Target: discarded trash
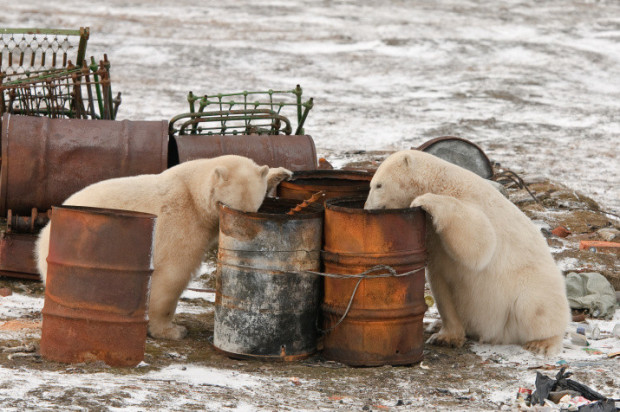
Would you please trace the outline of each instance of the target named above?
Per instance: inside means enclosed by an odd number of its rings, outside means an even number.
[[[153,270],[152,253],[153,236],[156,216],[144,213],[74,206],[53,207],[49,245],[48,267],[41,337],[41,355],[47,359],[69,363],[89,362],[100,360],[111,366],[134,366],[143,361],[148,321],[147,313],[150,279]]]
[[[287,135],[304,135],[303,127],[309,112],[313,106],[313,98],[303,103],[302,98],[303,90],[298,84],[295,89],[279,91],[270,90],[264,91],[247,91],[231,93],[197,96],[190,91],[187,98],[190,112],[178,115],[170,120],[170,135],[261,135],[265,134],[272,135],[282,134]],[[292,108],[297,118],[297,125],[293,133],[292,127],[287,117],[283,115],[282,108]]]
[[[472,142],[459,137],[449,136],[443,136],[428,141],[419,146],[417,149],[434,155],[449,162],[469,170],[486,179],[490,179],[493,175],[493,169],[490,161],[482,149]]]
[[[555,228],[550,232],[554,235],[561,238],[564,238],[573,233],[564,226],[559,226]]]
[[[370,181],[373,175],[365,171],[333,170],[313,170],[309,171],[296,171],[291,179],[281,182],[278,187],[277,193],[278,197],[302,200],[306,199],[316,192],[321,191],[325,192],[325,200],[340,197],[350,197],[367,196],[370,189]]]
[[[427,306],[430,307],[434,306],[435,302],[433,296],[426,294],[425,293],[424,299]]]
[[[241,155],[252,159],[258,164],[274,167],[284,167],[292,171],[313,170],[317,167],[315,143],[310,135],[232,135],[228,136],[216,135],[209,136],[188,134],[190,135],[170,136],[170,152],[169,167],[191,160],[203,158],[211,158],[229,154]]]
[[[25,28],[6,28],[0,29],[0,72],[10,75],[21,75],[25,77],[31,76],[44,71],[66,67],[69,61],[80,62],[84,60],[90,32],[88,27],[82,27],[78,30]]]
[[[579,250],[587,250],[595,253],[601,251],[607,251],[615,253],[620,254],[620,242],[595,241],[585,240],[580,240]]]
[[[620,339],[620,323],[616,323],[612,331],[612,335],[615,337]]]
[[[562,367],[554,379],[537,372],[535,385],[536,389],[532,395],[532,405],[544,405],[546,400],[555,400],[559,397],[559,404],[569,403],[576,408],[579,405],[590,404],[593,402],[597,403],[597,409],[587,409],[593,411],[612,412],[616,411],[614,400],[605,397],[587,386],[568,378],[573,375],[570,371],[565,373],[566,368]]]
[[[517,403],[522,404],[526,404],[524,405],[528,406],[531,404],[532,394],[532,390],[528,388],[525,388],[521,387],[519,388],[518,389],[516,399],[517,399]]]
[[[44,72],[32,77],[0,75],[0,113],[6,113],[57,118],[100,119],[114,120],[121,102],[120,93],[113,99],[109,70],[110,64],[105,55],[103,60],[98,65],[93,61],[91,65],[79,62],[74,66],[70,61],[66,68]]]
[[[290,209],[287,213],[289,215],[293,215],[302,211],[311,204],[316,203],[323,203],[324,198],[325,196],[325,192],[324,194],[323,190],[312,195],[309,199],[305,200],[301,203]]]
[[[577,345],[582,346],[588,346],[589,344],[586,337],[583,335],[578,333],[572,332],[570,334],[571,338],[571,342]]]
[[[14,214],[30,215],[33,207],[44,212],[54,205],[60,205],[72,194],[93,183],[103,180],[118,177],[160,173],[167,168],[167,137],[165,121],[123,121],[71,119],[53,119],[38,117],[4,114],[2,118],[2,166],[0,173],[2,188],[0,195],[0,214],[3,218],[10,208]]]
[[[220,224],[216,287],[214,333],[213,343],[216,348],[231,357],[291,361],[307,357],[317,350],[317,332],[316,325],[319,307],[320,276],[299,272],[319,270],[323,222],[323,206],[318,204],[311,204],[298,213],[289,216],[287,212],[299,202],[292,200],[267,198],[257,213],[241,212],[220,204]]]
[[[389,265],[398,273],[417,272],[401,277],[392,276],[370,279],[356,278],[325,278],[322,311],[324,318],[324,329],[329,331],[324,338],[323,357],[351,365],[366,366],[411,364],[420,361],[423,356],[423,316],[426,309],[424,298],[424,268],[426,256],[425,241],[425,213],[418,208],[370,210],[363,209],[365,198],[352,199],[331,199],[326,201],[323,258],[326,273],[349,275],[358,274],[379,264]]]
[[[12,291],[10,288],[2,287],[4,288],[0,288],[0,296],[3,297],[11,296],[12,295]]]
[[[616,297],[614,288],[608,280],[601,274],[594,272],[587,272],[579,273],[571,272],[566,275],[565,281],[566,283],[566,290],[569,303],[572,309],[587,309],[592,317],[612,318],[615,311],[616,305]]]

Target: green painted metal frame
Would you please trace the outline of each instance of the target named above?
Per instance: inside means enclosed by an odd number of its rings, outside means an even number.
[[[189,113],[184,113],[174,117],[170,122],[170,135],[190,134],[207,135],[219,134],[223,135],[252,134],[291,134],[292,130],[289,119],[282,114],[282,109],[286,107],[292,107],[296,108],[297,124],[294,135],[304,134],[304,124],[313,105],[313,97],[303,103],[302,98],[303,90],[298,84],[295,89],[289,90],[246,91],[233,93],[223,93],[212,95],[195,96],[191,90],[188,95]],[[201,123],[219,123],[219,126],[205,127]],[[256,123],[260,120],[269,120],[269,123]],[[292,95],[292,101],[283,100]],[[205,110],[215,106],[218,110]]]

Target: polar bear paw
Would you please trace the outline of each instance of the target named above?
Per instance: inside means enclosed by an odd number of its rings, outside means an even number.
[[[443,346],[454,347],[458,348],[463,346],[466,340],[464,334],[454,334],[448,333],[444,331],[442,331],[433,334],[425,343],[438,346]]]
[[[539,355],[543,355],[547,357],[557,354],[560,350],[562,346],[562,336],[555,336],[550,338],[539,340],[534,340],[527,342],[523,345],[524,349],[525,349]]]
[[[185,327],[169,323],[165,325],[150,325],[148,329],[149,335],[154,338],[157,338],[173,340],[179,340],[184,338],[187,334],[187,330]]]

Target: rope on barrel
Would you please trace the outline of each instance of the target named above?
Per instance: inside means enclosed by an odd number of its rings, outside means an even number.
[[[237,267],[243,269],[275,272],[283,274],[302,274],[323,276],[331,278],[344,279],[359,278],[354,288],[345,311],[338,321],[332,326],[326,330],[321,329],[317,323],[316,327],[318,331],[325,335],[333,331],[336,327],[342,323],[348,314],[351,308],[357,291],[363,279],[367,279],[391,277],[402,277],[414,274],[424,270],[425,266],[409,271],[401,273],[397,273],[395,269],[387,265],[377,265],[363,272],[356,274],[336,274],[311,271],[283,271],[275,269],[267,269],[244,265],[238,265],[220,262],[219,264],[223,266]],[[374,274],[372,273],[383,271],[383,273]]]

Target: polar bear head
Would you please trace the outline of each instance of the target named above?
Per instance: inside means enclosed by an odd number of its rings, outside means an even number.
[[[364,207],[365,209],[408,208],[416,196],[428,192],[427,183],[428,170],[432,165],[427,156],[432,156],[423,152],[411,150],[402,150],[391,155],[379,166],[372,179],[370,185],[370,191]]]
[[[246,212],[256,212],[261,205],[267,192],[275,187],[283,180],[291,177],[293,173],[283,168],[270,168],[266,166],[258,166],[253,160],[240,156],[223,156],[217,159],[218,163],[213,169],[211,176],[210,188],[212,204],[222,203],[234,209]]]

